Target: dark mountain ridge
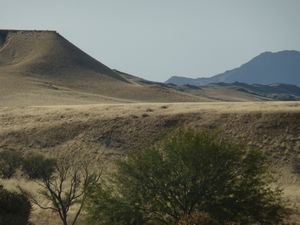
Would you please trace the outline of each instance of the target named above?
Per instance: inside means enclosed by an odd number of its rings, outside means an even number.
[[[251,84],[236,82],[232,83],[215,83],[207,85],[207,87],[212,86],[216,87],[221,86],[225,87],[234,88],[242,92],[246,92],[250,94],[257,95],[263,97],[269,98],[273,100],[299,100],[300,98],[300,86],[288,84],[281,84],[279,83],[267,85],[261,84]]]
[[[257,56],[248,62],[235,69],[229,70],[223,73],[207,78],[188,78],[184,77],[174,76],[167,80],[166,83],[183,84],[188,84],[200,86],[201,85],[205,85],[211,83],[218,83],[222,82],[227,83],[239,82],[251,84],[270,84],[277,83],[296,84],[300,84],[300,52],[292,50],[285,50],[287,51],[274,52],[276,53],[269,52],[265,52]]]

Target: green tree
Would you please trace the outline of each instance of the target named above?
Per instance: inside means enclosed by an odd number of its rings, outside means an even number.
[[[216,135],[208,133],[198,133],[191,130],[184,130],[180,129],[161,143],[145,150],[132,152],[123,160],[117,163],[117,172],[110,181],[95,188],[90,194],[88,208],[89,220],[91,224],[123,225],[178,224],[183,218],[196,212],[206,213],[211,219],[221,224],[271,224],[280,224],[285,215],[285,208],[282,203],[280,190],[272,189],[270,185],[272,181],[271,177],[267,170],[268,164],[266,159],[261,151],[250,149],[242,145],[223,139]]]

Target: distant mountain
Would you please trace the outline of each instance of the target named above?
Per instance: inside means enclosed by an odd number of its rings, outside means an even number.
[[[276,53],[268,52],[262,53],[245,64],[242,65],[238,68],[231,70],[225,72],[208,78],[190,78],[184,77],[174,76],[167,80],[166,83],[171,83],[180,85],[187,84],[195,85],[199,86],[208,84],[213,83],[218,83],[222,82],[226,83],[239,82],[251,84],[270,84],[277,83],[296,84],[300,84],[300,51],[281,51]]]

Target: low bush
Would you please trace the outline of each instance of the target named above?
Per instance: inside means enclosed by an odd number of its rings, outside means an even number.
[[[18,153],[13,151],[6,150],[1,152],[0,153],[0,177],[6,179],[8,179],[12,177],[15,173],[22,163],[22,158]]]
[[[6,190],[1,186],[0,187],[0,225],[27,225],[30,223],[28,222],[31,210],[31,204],[27,197],[25,195],[14,192],[10,192]]]
[[[149,114],[145,113],[143,113],[142,116],[143,118],[151,116]]]
[[[146,109],[146,112],[153,112],[154,110],[150,108]]]
[[[55,170],[55,168],[56,160],[52,159],[46,158],[44,156],[36,154],[32,154],[25,157],[23,163],[22,169],[25,174],[30,178],[28,179],[48,179],[52,174]]]

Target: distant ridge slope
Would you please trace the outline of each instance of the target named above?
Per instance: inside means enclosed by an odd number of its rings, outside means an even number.
[[[0,106],[49,105],[74,104],[86,104],[106,102],[163,102],[186,101],[205,101],[209,99],[195,96],[158,85],[142,85],[111,69],[90,56],[71,43],[55,31],[5,30],[0,30]]]
[[[260,84],[287,83],[285,84],[300,84],[300,51],[281,51],[276,53],[269,52],[265,52],[257,56],[248,62],[242,65],[238,68],[231,70],[225,72],[208,78],[195,78],[197,79],[182,77],[174,76],[167,80],[166,83],[171,83],[180,85],[185,84],[198,85],[205,85],[211,83],[216,83],[225,82],[223,83],[241,82],[251,84],[255,83]]]

